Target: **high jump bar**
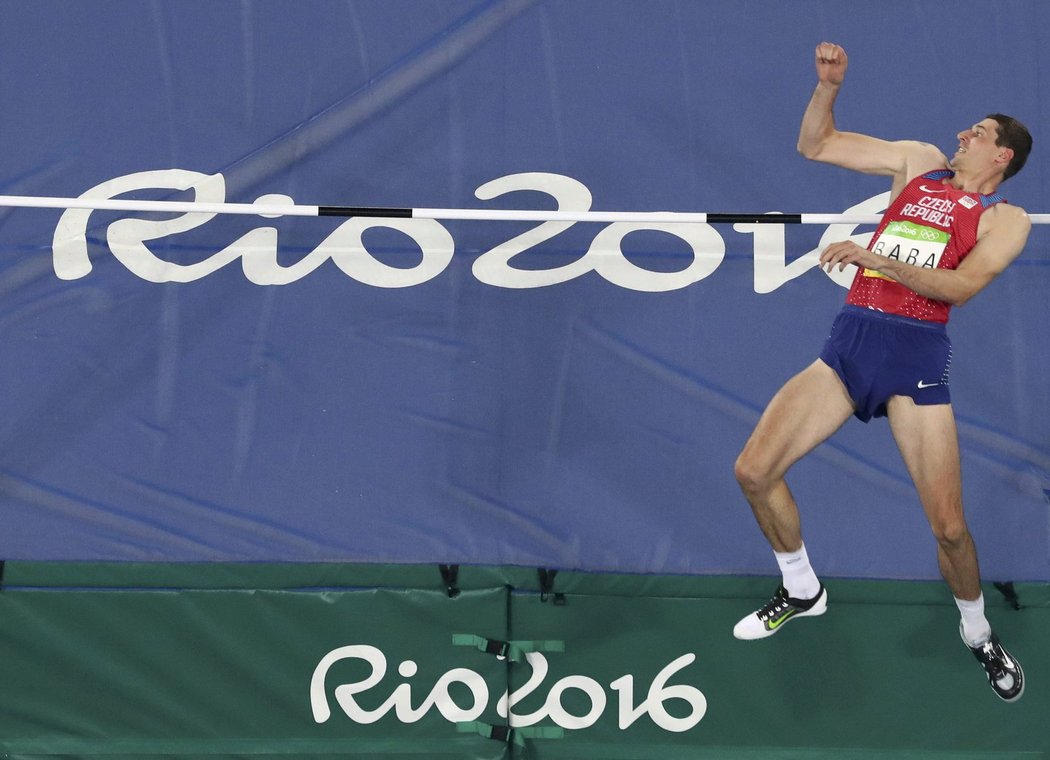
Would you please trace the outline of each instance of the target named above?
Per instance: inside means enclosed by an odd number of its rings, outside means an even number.
[[[192,213],[256,215],[268,217],[289,216],[318,217],[414,218],[440,220],[493,221],[635,223],[776,224],[878,224],[881,220],[882,214],[767,213],[641,212],[473,209],[302,205],[290,203],[221,203],[29,196],[0,195],[0,207],[80,209],[143,212]],[[1050,224],[1050,214],[1028,214],[1033,224]]]

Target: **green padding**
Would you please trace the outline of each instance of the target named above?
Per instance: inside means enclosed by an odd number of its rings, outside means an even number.
[[[489,724],[477,722],[464,722],[457,724],[457,730],[462,733],[475,733],[486,738],[509,743],[522,750],[526,748],[526,740],[541,739],[559,739],[564,737],[564,730],[557,728],[547,728],[541,727],[509,729],[505,726],[494,726]]]
[[[253,751],[217,750],[212,746],[182,744],[180,749],[161,754],[131,751],[121,754],[105,754],[76,750],[70,753],[17,753],[4,755],[5,760],[76,760],[87,757],[93,760],[126,760],[138,756],[147,756],[152,760],[185,760],[189,758],[206,758],[210,760],[245,760],[262,757],[266,760],[328,760],[334,757],[370,758],[374,760],[460,760],[473,757],[484,758],[486,755],[474,755],[471,750],[424,748],[414,752],[383,745],[373,746],[361,745],[324,748],[317,745],[304,745],[301,750],[290,753],[268,752],[263,748]],[[855,748],[827,750],[808,748],[775,748],[752,750],[735,747],[706,747],[690,750],[689,760],[766,760],[770,758],[774,760],[1035,760],[1046,756],[1038,753],[1009,751],[871,750]],[[581,760],[600,760],[606,757],[614,757],[618,760],[658,760],[683,757],[681,747],[674,745],[650,745],[643,747],[618,749],[614,756],[600,750],[596,755],[576,750],[572,756]],[[497,750],[505,760],[527,760],[538,755],[527,741],[523,751],[516,746]]]
[[[823,617],[797,620],[771,639],[747,643],[731,638],[731,627],[749,608],[748,601],[724,599],[700,600],[646,598],[630,600],[585,596],[571,597],[563,609],[529,598],[516,599],[514,622],[537,636],[562,638],[567,644],[564,658],[550,657],[549,684],[571,673],[583,673],[607,684],[626,672],[634,675],[634,703],[643,697],[662,667],[686,652],[697,658],[671,678],[670,684],[692,684],[706,696],[707,712],[696,726],[681,735],[662,730],[646,715],[622,732],[613,720],[603,720],[585,731],[569,732],[563,743],[536,745],[533,758],[575,758],[814,757],[1039,756],[1050,751],[1047,718],[1050,714],[1050,659],[1045,632],[1050,620],[1046,607],[1015,612],[989,598],[989,614],[1000,635],[1025,665],[1029,685],[1021,701],[1010,706],[995,698],[975,660],[958,639],[958,613],[943,606],[868,604],[838,601],[832,581],[829,611]],[[543,688],[515,709],[522,714],[538,707],[547,690]],[[607,718],[615,714],[614,693],[608,689]],[[668,702],[668,711],[684,709]]]
[[[7,561],[3,581],[6,588],[233,590],[287,589],[292,590],[406,588],[444,591],[444,586],[437,564],[395,565],[340,563],[165,563]],[[734,576],[677,576],[558,571],[553,591],[566,593],[633,597],[733,598],[768,596],[768,579]],[[836,579],[836,598],[872,603],[953,605],[941,581],[876,580]],[[508,585],[519,591],[540,591],[537,568],[459,565],[458,585],[461,590],[489,589]],[[1016,583],[1023,604],[1027,607],[1050,607],[1050,582]],[[987,592],[990,599],[1001,598],[989,582]]]
[[[620,592],[632,579],[558,574],[567,602],[560,606],[500,581],[448,598],[433,567],[433,588],[390,587],[353,590],[4,590],[0,599],[0,756],[101,758],[228,757],[508,758],[512,760],[745,758],[1036,757],[1050,754],[1050,658],[1047,586],[1018,586],[1022,610],[1015,612],[991,586],[985,588],[990,619],[1005,643],[1024,664],[1029,685],[1021,702],[1006,706],[992,694],[976,662],[957,637],[958,613],[942,584],[827,580],[831,606],[823,617],[793,621],[772,639],[743,643],[731,637],[732,624],[769,595],[771,579],[691,579],[691,595],[682,595],[681,579],[667,579],[669,593],[632,596]],[[452,640],[465,631],[481,640],[564,643],[564,651],[538,651],[531,664],[503,661]],[[509,719],[524,747],[458,731],[457,724],[507,725]],[[513,705],[510,719],[499,703],[509,688]],[[586,588],[612,589],[610,593],[583,593]]]
[[[335,563],[179,563],[89,562],[11,562],[6,563],[3,581],[5,586],[16,588],[144,588],[221,590],[230,589],[324,589],[413,588],[444,590],[438,564],[416,565],[390,565]],[[458,586],[462,590],[486,589],[506,585],[528,588],[537,584],[537,570],[528,568],[461,567]]]
[[[506,637],[507,591],[500,588],[463,593],[451,601],[443,592],[374,590],[353,592],[305,593],[274,591],[105,592],[9,591],[0,594],[0,722],[0,754],[125,755],[143,757],[154,754],[270,756],[275,753],[382,757],[398,755],[500,758],[503,750],[480,737],[464,737],[434,709],[420,721],[405,726],[392,715],[368,725],[351,723],[335,697],[338,685],[360,683],[374,668],[361,658],[337,658],[323,674],[319,704],[327,705],[331,716],[318,723],[310,686],[326,655],[356,644],[380,649],[388,669],[382,683],[355,698],[363,710],[375,711],[403,683],[416,687],[409,701],[416,706],[451,665],[451,633],[469,620],[474,629],[493,637]],[[506,681],[506,665],[478,654],[461,663],[498,689]],[[492,699],[479,719],[499,723]],[[399,676],[398,667],[409,660],[417,667],[411,678]],[[457,702],[470,703],[468,690],[452,689]]]

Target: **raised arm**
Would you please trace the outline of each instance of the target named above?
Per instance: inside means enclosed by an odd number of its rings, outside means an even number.
[[[915,141],[888,141],[857,133],[840,131],[836,128],[833,113],[833,106],[843,82],[848,64],[848,58],[844,49],[835,43],[822,42],[816,49],[816,66],[818,82],[802,120],[797,147],[800,153],[807,158],[865,173],[890,176],[894,178],[893,196],[912,178],[925,172],[946,166],[946,157],[935,146]]]

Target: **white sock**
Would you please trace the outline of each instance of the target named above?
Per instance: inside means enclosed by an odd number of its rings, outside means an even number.
[[[984,614],[984,601],[983,593],[976,600],[970,601],[955,598],[955,602],[960,610],[964,637],[971,646],[978,646],[987,642],[991,635],[991,627]]]
[[[783,584],[791,598],[806,600],[814,598],[820,592],[820,583],[811,566],[804,544],[797,552],[774,552],[783,576]]]

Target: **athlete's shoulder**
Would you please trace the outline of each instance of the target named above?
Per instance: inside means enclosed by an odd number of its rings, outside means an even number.
[[[977,230],[978,240],[993,239],[997,241],[996,248],[1005,252],[1007,263],[1019,254],[1026,243],[1031,230],[1032,223],[1027,213],[1020,207],[1001,201],[985,209],[980,217]]]
[[[900,144],[907,157],[906,161],[907,165],[906,178],[909,181],[935,170],[944,170],[948,160],[942,151],[932,144],[919,141],[901,141]]]
[[[924,153],[937,156],[942,160],[946,160],[946,157],[941,150],[931,143],[921,141],[903,141],[915,147],[915,149]]]
[[[1022,208],[1005,201],[1005,199],[991,206],[984,212],[983,216],[988,218],[997,225],[1003,225],[1016,226],[1019,228],[1027,228],[1031,226],[1031,220],[1026,211]]]

